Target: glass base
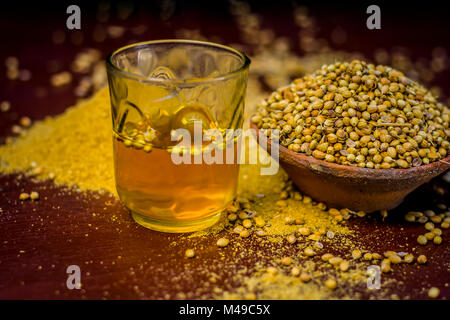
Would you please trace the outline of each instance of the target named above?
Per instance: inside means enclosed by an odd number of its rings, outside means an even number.
[[[146,228],[153,230],[162,232],[175,233],[181,233],[198,231],[206,228],[211,226],[215,224],[219,221],[221,215],[221,211],[213,215],[206,218],[193,221],[178,221],[172,222],[156,220],[146,217],[134,212],[131,212],[132,217],[137,223]]]

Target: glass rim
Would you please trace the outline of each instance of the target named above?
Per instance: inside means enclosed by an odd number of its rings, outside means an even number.
[[[124,46],[118,48],[109,53],[106,60],[107,69],[129,79],[145,83],[154,84],[175,84],[178,86],[187,86],[226,80],[248,69],[251,61],[245,53],[231,47],[211,42],[185,39],[165,39],[163,40],[153,40],[134,43]],[[112,58],[118,54],[130,48],[137,47],[144,47],[148,45],[159,44],[163,44],[165,43],[186,44],[190,44],[213,47],[230,52],[238,56],[242,59],[242,62],[238,68],[224,74],[214,77],[204,77],[181,79],[168,79],[144,76],[136,73],[126,71],[118,67],[112,62]]]

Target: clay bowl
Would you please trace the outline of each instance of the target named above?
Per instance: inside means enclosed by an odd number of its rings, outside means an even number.
[[[407,195],[417,188],[450,168],[450,155],[441,161],[437,161],[426,165],[405,169],[374,169],[362,168],[331,163],[308,156],[294,152],[280,145],[279,150],[279,159],[280,165],[286,172],[301,192],[310,196],[316,201],[325,202],[329,207],[346,208],[357,211],[362,210],[366,212],[371,212],[384,209],[389,210],[399,205]],[[267,150],[270,154],[270,139],[259,133],[258,128],[252,123],[251,128],[256,130],[258,143],[264,138],[263,148],[267,144]]]

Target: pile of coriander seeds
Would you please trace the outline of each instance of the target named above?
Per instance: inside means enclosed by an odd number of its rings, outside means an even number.
[[[449,108],[440,103],[429,90],[408,78],[401,72],[387,66],[370,64],[359,60],[350,61],[323,66],[313,74],[295,80],[288,86],[277,90],[258,105],[258,109],[251,120],[269,137],[275,128],[280,131],[280,144],[288,149],[330,162],[345,165],[379,169],[415,167],[443,159],[447,156],[450,147]]]

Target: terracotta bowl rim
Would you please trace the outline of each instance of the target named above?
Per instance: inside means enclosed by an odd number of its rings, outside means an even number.
[[[362,168],[355,166],[351,166],[332,163],[314,158],[314,157],[292,151],[283,146],[279,145],[279,160],[282,161],[291,160],[290,163],[295,162],[296,166],[301,165],[305,166],[305,163],[321,168],[320,171],[326,171],[333,174],[342,173],[339,175],[347,176],[349,175],[373,179],[400,178],[410,178],[413,174],[414,176],[428,172],[438,170],[442,172],[450,168],[450,155],[443,159],[429,163],[429,164],[403,169],[394,168],[386,169],[380,169]],[[271,144],[271,140],[266,138],[266,135],[259,135],[259,128],[254,123],[250,123],[251,128],[256,130],[256,139],[259,145],[259,137],[263,137],[267,142],[267,146],[270,148]]]

